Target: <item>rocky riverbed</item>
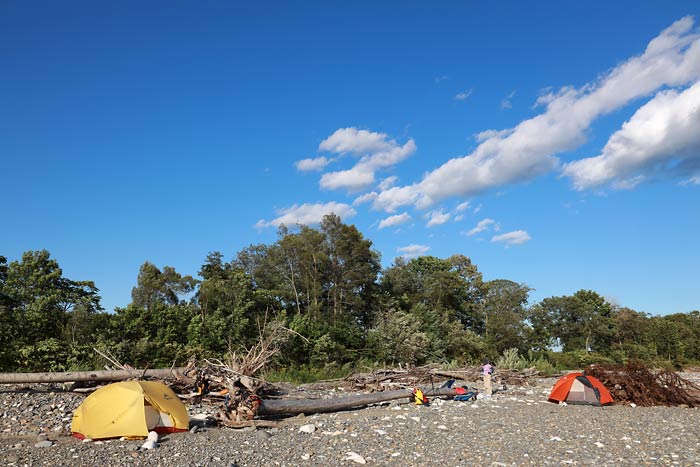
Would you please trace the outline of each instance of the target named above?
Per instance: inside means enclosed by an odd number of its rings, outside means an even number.
[[[0,465],[17,466],[89,467],[94,466],[221,466],[225,467],[264,466],[444,466],[456,467],[479,466],[700,466],[700,412],[697,408],[612,406],[603,408],[553,404],[546,401],[554,380],[543,378],[526,387],[509,388],[492,396],[469,403],[435,399],[429,407],[413,405],[403,401],[344,412],[295,417],[281,420],[277,428],[235,430],[211,426],[200,419],[217,407],[190,407],[193,430],[161,437],[155,449],[141,450],[142,440],[81,441],[68,435],[72,413],[83,399],[83,395],[44,388],[37,390],[1,390],[0,395]]]

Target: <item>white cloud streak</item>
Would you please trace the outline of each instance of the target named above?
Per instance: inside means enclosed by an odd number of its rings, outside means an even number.
[[[509,95],[503,98],[501,102],[501,109],[505,110],[506,109],[511,109],[512,107],[512,101],[511,103],[512,98],[516,95],[516,91],[512,91]]]
[[[457,93],[454,98],[457,100],[462,100],[460,101],[466,100],[472,95],[473,91],[474,90],[470,89]]]
[[[492,225],[496,226],[497,225],[494,220],[490,218],[486,218],[478,222],[476,226],[467,232],[467,236],[473,236],[486,230]]]
[[[372,152],[384,151],[391,147],[391,143],[387,141],[387,135],[383,133],[371,132],[367,130],[359,130],[353,127],[349,127],[336,130],[333,134],[320,143],[319,150],[339,154],[345,153],[362,154]]]
[[[351,169],[327,173],[322,176],[320,182],[321,187],[328,190],[343,189],[350,191],[356,191],[364,189],[375,183],[375,171],[393,166],[415,153],[417,147],[413,139],[409,139],[405,144],[401,145],[383,133],[372,132],[351,127],[337,130],[319,145],[319,150],[339,154],[361,155],[360,159]]]
[[[681,182],[681,185],[700,185],[700,175],[698,175],[696,176],[690,177],[690,178]]]
[[[491,242],[504,243],[508,247],[515,245],[519,245],[525,243],[531,239],[530,235],[524,230],[518,230],[498,235],[492,237]]]
[[[261,220],[256,223],[256,227],[260,228],[271,227],[276,227],[282,224],[289,226],[300,224],[303,225],[312,225],[319,224],[326,214],[334,213],[345,220],[356,215],[356,211],[350,206],[346,204],[333,202],[323,204],[321,203],[311,204],[307,203],[300,205],[294,205],[288,208],[282,209],[277,212],[278,217],[269,221]]]
[[[462,202],[464,203],[460,203],[455,209],[455,211],[460,212],[462,212],[466,210],[470,207],[470,203],[468,202]]]
[[[373,201],[378,195],[378,193],[374,192],[370,192],[359,196],[353,201],[352,206],[356,206]]]
[[[523,121],[513,128],[500,131],[490,130],[478,136],[480,143],[472,153],[464,157],[451,159],[424,177],[420,182],[405,187],[393,187],[378,194],[373,204],[374,208],[390,212],[404,205],[413,204],[419,208],[429,207],[438,201],[453,196],[466,196],[479,193],[500,186],[529,180],[553,170],[560,165],[556,154],[574,149],[584,143],[587,130],[595,119],[621,108],[635,99],[646,96],[665,86],[675,87],[688,84],[700,78],[700,36],[693,30],[694,20],[689,16],[677,21],[652,40],[642,54],[631,58],[604,74],[597,80],[578,89],[568,88],[541,97],[537,103],[546,107],[543,113]]]
[[[331,161],[331,160],[325,157],[319,157],[315,158],[309,158],[298,161],[295,164],[297,170],[302,171],[316,171],[321,170],[327,166]]]
[[[397,252],[402,256],[406,258],[412,258],[424,255],[430,250],[430,247],[428,246],[416,244],[412,244],[407,246],[397,248]]]
[[[379,190],[385,190],[395,185],[399,177],[395,176],[390,176],[381,181],[378,186]]]
[[[700,158],[700,81],[682,92],[671,90],[661,92],[639,109],[635,113],[621,128],[609,138],[600,155],[572,162],[564,166],[563,175],[571,177],[575,189],[583,190],[611,182],[616,189],[631,189],[646,178],[654,178],[669,173],[681,172],[682,178],[693,174],[695,164],[684,164],[680,162]],[[685,173],[686,167],[692,173]]]
[[[320,182],[321,187],[328,190],[341,189],[346,189],[351,192],[357,192],[372,185],[375,180],[373,170],[366,170],[358,165],[348,170],[330,172],[322,175]]]
[[[438,211],[432,211],[429,215],[429,220],[426,225],[428,227],[432,227],[437,225],[441,225],[449,221],[451,214],[443,212],[443,209]]]
[[[403,224],[411,220],[411,216],[407,213],[402,213],[402,214],[390,216],[380,221],[378,228],[380,230],[387,227],[392,227]]]

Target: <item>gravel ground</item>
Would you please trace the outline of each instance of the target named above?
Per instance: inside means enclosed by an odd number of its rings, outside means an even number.
[[[474,403],[435,400],[428,408],[402,402],[343,412],[291,418],[281,421],[279,429],[238,430],[201,426],[191,432],[163,436],[154,450],[139,450],[144,441],[125,441],[83,442],[68,435],[72,412],[83,399],[82,395],[57,391],[0,391],[2,414],[0,421],[0,466],[73,466],[78,467],[103,466],[239,466],[429,466],[651,466],[700,466],[700,410],[684,408],[612,406],[603,408],[546,403],[553,380],[541,380],[532,387],[512,388]]]

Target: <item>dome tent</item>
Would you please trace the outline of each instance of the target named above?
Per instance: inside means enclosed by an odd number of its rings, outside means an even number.
[[[555,403],[564,402],[571,404],[584,404],[600,406],[614,403],[610,393],[607,389],[599,380],[592,376],[588,376],[580,372],[566,374],[555,383],[548,400]]]
[[[187,409],[172,390],[161,382],[143,381],[128,381],[110,384],[99,389],[85,399],[81,405],[74,412],[71,428],[73,436],[81,438],[101,439],[119,437],[146,437],[149,431],[166,432],[187,431],[189,423]]]

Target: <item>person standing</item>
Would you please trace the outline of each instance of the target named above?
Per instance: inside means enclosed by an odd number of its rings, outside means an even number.
[[[492,396],[492,386],[491,377],[493,373],[494,369],[493,365],[487,360],[484,360],[484,363],[482,367],[482,370],[484,382],[484,395],[488,396]]]

